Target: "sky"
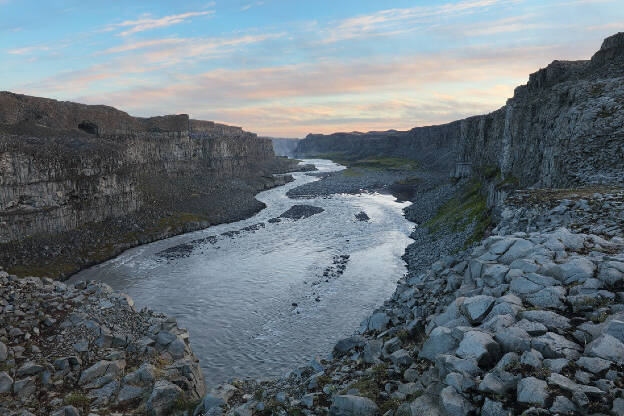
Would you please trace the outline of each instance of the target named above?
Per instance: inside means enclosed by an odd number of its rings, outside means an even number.
[[[446,122],[499,109],[512,94],[515,86],[526,83],[528,75],[556,59],[588,59],[600,46],[603,38],[624,30],[624,5],[622,0],[463,0],[459,1],[355,0],[200,0],[180,1],[0,0],[0,90],[92,104],[108,104],[136,116],[186,113],[195,118],[236,125],[260,135],[279,137],[303,137],[309,133],[403,129]]]

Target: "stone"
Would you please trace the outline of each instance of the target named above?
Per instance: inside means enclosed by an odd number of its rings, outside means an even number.
[[[113,380],[100,388],[91,390],[87,394],[88,398],[95,399],[92,403],[94,406],[107,405],[111,400],[113,396],[119,388],[119,381]]]
[[[1,371],[0,374],[0,394],[5,393],[7,393],[11,391],[13,383],[13,380],[6,371]]]
[[[461,309],[463,313],[469,320],[472,324],[481,323],[490,311],[494,304],[495,299],[491,296],[479,295],[465,299],[461,306]]]
[[[207,394],[196,408],[193,415],[196,416],[200,416],[208,412],[212,409],[216,408],[220,408],[226,405],[226,402],[222,398],[215,396],[211,394]]]
[[[480,384],[478,389],[480,392],[497,394],[498,395],[503,395],[507,391],[505,384],[497,375],[492,372],[486,374]]]
[[[376,362],[380,359],[383,344],[383,340],[375,339],[367,342],[363,350],[362,358],[365,363],[372,364]]]
[[[109,378],[111,380],[121,375],[125,366],[125,361],[121,360],[113,361],[101,360],[82,372],[78,384],[83,385],[91,383],[95,381],[99,378]],[[97,387],[102,386],[101,382]]]
[[[441,391],[440,396],[440,401],[442,406],[448,414],[453,415],[463,416],[467,415],[475,409],[470,402],[461,395],[452,387],[448,386]]]
[[[602,396],[606,393],[596,387],[579,384],[574,382],[568,378],[560,374],[556,373],[552,373],[547,379],[548,384],[556,386],[571,393],[577,392],[581,392],[591,397],[594,396]]]
[[[595,357],[591,357],[583,356],[576,361],[576,364],[580,367],[589,371],[594,374],[599,373],[607,369],[611,366],[611,362],[607,360],[601,358]]]
[[[568,399],[567,397],[563,396],[557,396],[554,401],[550,409],[551,413],[567,415],[568,414],[572,414],[576,413],[577,409],[573,402]]]
[[[558,373],[562,372],[563,368],[567,367],[569,363],[568,359],[563,358],[559,358],[557,359],[546,359],[543,361],[545,366],[553,372]]]
[[[559,286],[549,286],[536,292],[526,296],[526,300],[533,305],[544,308],[550,308],[563,309],[566,307],[561,300],[565,299],[566,291],[563,287]]]
[[[522,355],[520,359],[521,363],[537,369],[542,367],[543,357],[541,353],[533,349],[529,351],[525,351]]]
[[[397,351],[396,351],[390,355],[390,359],[393,363],[395,365],[401,368],[409,367],[413,362],[413,360],[407,350],[402,349]]]
[[[550,330],[558,330],[569,329],[571,326],[569,319],[551,311],[539,310],[525,310],[520,313],[521,317],[528,320],[540,323],[544,325]]]
[[[15,381],[13,384],[13,391],[18,397],[23,399],[28,397],[36,391],[36,387],[35,382],[33,377],[27,377],[27,378],[20,380]]]
[[[183,392],[177,385],[165,380],[158,380],[155,384],[146,404],[146,409],[148,416],[166,416],[170,414],[173,407],[178,399],[182,396]]]
[[[475,359],[480,367],[486,367],[495,364],[499,359],[501,354],[499,346],[489,334],[477,331],[469,331],[464,336],[456,352],[457,356],[465,359],[470,358]]]
[[[372,315],[368,320],[367,330],[372,331],[376,331],[380,332],[386,329],[390,321],[390,319],[386,313],[382,312],[377,312]]]
[[[333,400],[329,412],[329,416],[375,416],[378,414],[379,410],[376,404],[370,399],[363,397],[351,395],[336,395]]]
[[[161,345],[166,346],[168,345],[177,339],[177,335],[169,331],[161,331],[157,334],[156,341],[157,343]]]
[[[8,351],[7,347],[4,343],[0,341],[0,362],[3,362],[7,360],[8,355]]]
[[[446,375],[445,382],[446,384],[455,388],[459,392],[466,391],[475,387],[476,385],[474,381],[471,377],[468,377],[461,373],[453,372]]]
[[[488,398],[486,398],[481,410],[481,416],[509,416],[509,412],[503,408],[502,403],[494,401]]]
[[[17,370],[16,376],[17,374],[17,377],[21,377],[33,375],[36,375],[44,371],[44,367],[33,362],[28,362],[24,364]]]
[[[595,340],[585,346],[585,355],[601,358],[611,361],[624,366],[624,344],[614,337],[607,334],[603,334]]]
[[[605,333],[615,338],[624,343],[624,321],[616,319],[612,319],[608,324],[605,330]]]
[[[65,406],[61,408],[52,413],[51,412],[51,416],[80,416],[80,413],[78,409],[73,406]]]
[[[442,326],[437,326],[431,333],[421,349],[419,353],[419,357],[434,361],[437,355],[447,353],[455,349],[458,345],[458,341],[452,334],[452,330]]]
[[[501,330],[496,333],[495,336],[496,341],[500,344],[503,352],[510,352],[514,351],[519,352],[528,351],[531,347],[531,336],[525,331],[519,327],[513,326]]]
[[[546,358],[567,358],[575,360],[579,358],[581,347],[577,344],[568,340],[562,336],[548,331],[545,335],[538,337],[532,339],[531,346],[542,354]]]
[[[515,326],[522,329],[527,332],[531,336],[536,336],[543,335],[549,330],[546,326],[538,322],[530,321],[526,319],[521,319],[523,320],[518,321]]]
[[[517,386],[517,401],[520,403],[530,405],[535,405],[543,407],[548,396],[547,385],[545,381],[532,377],[527,377],[520,380]]]
[[[481,277],[486,284],[490,287],[496,287],[502,285],[505,281],[505,277],[509,269],[507,266],[499,264],[492,264],[490,265],[485,265],[483,269]]]
[[[613,402],[612,408],[611,410],[613,415],[624,415],[624,399],[622,398],[616,398]]]
[[[179,338],[175,338],[177,339],[175,340],[168,345],[167,350],[174,360],[176,360],[184,357],[186,345],[184,341]]]
[[[575,282],[582,282],[593,277],[596,267],[594,263],[585,257],[575,257],[565,263],[560,265],[556,274],[564,284],[569,284]]]
[[[120,405],[124,405],[137,399],[141,398],[144,394],[146,390],[142,387],[139,387],[128,384],[125,384],[121,389],[118,394],[117,399],[117,403]]]
[[[520,259],[524,257],[534,248],[534,244],[527,240],[523,239],[517,239],[514,243],[506,252],[506,253],[499,257],[498,261],[504,264],[512,264],[515,260]]]
[[[360,335],[355,335],[350,337],[340,340],[335,345],[333,350],[335,355],[340,356],[344,355],[351,350],[358,347],[363,347],[367,341]]]

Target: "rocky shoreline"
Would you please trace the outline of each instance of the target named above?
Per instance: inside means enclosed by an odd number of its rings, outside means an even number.
[[[510,414],[535,415],[622,415],[624,410],[624,241],[622,237],[621,218],[612,214],[623,210],[622,191],[599,193],[581,189],[544,198],[540,191],[519,191],[505,206],[505,214],[492,235],[473,248],[441,257],[430,266],[424,266],[429,256],[425,253],[421,263],[413,264],[415,252],[426,244],[417,240],[405,256],[412,272],[401,279],[393,297],[362,323],[359,333],[337,343],[331,357],[313,360],[278,380],[260,382],[252,380],[237,381],[227,387],[237,394],[227,400],[208,394],[195,414],[268,415],[471,415],[504,416]],[[534,205],[535,198],[541,198],[551,213],[539,217],[550,225],[541,231],[520,201]],[[571,215],[575,221],[564,224],[580,230],[593,229],[596,233],[577,232],[561,226]]]

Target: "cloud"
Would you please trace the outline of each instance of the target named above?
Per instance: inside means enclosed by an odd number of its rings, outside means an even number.
[[[38,46],[32,46],[8,50],[7,53],[14,55],[30,55],[37,52],[43,52],[52,50],[53,48],[49,46],[40,45]]]
[[[118,36],[128,36],[132,34],[158,28],[167,27],[176,24],[181,23],[190,18],[198,16],[205,16],[214,14],[214,11],[203,11],[199,12],[190,12],[162,17],[163,18],[156,18],[144,17],[137,20],[129,20],[118,23],[111,24],[105,27],[104,31],[113,31],[126,28],[126,29],[119,33]]]
[[[334,23],[331,27],[326,30],[325,43],[330,43],[365,37],[394,35],[419,30],[419,23],[430,22],[432,17],[441,16],[447,16],[477,12],[491,7],[521,2],[523,0],[470,0],[457,3],[449,3],[433,6],[420,6],[411,8],[391,9],[382,10],[375,13],[348,18]]]
[[[253,7],[260,6],[264,4],[264,2],[262,1],[258,1],[254,3],[250,3],[246,5],[241,8],[241,11],[246,11],[252,8]]]

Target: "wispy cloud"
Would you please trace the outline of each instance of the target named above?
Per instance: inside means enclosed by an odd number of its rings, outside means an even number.
[[[523,0],[469,0],[456,3],[447,3],[434,6],[422,6],[410,8],[392,9],[382,10],[375,13],[348,18],[335,23],[327,32],[324,42],[329,43],[365,37],[394,35],[419,30],[418,24],[437,16],[449,16],[474,12],[495,6],[521,2]]]
[[[205,16],[214,14],[214,11],[198,11],[166,16],[159,18],[153,18],[146,16],[136,20],[129,20],[118,23],[111,24],[105,27],[105,31],[112,31],[122,29],[123,31],[117,34],[120,36],[128,36],[136,33],[158,28],[167,27],[176,24],[181,23],[190,18],[200,16]]]
[[[263,5],[265,3],[262,1],[258,1],[256,2],[247,4],[242,7],[241,6],[241,11],[246,11],[254,7]]]

